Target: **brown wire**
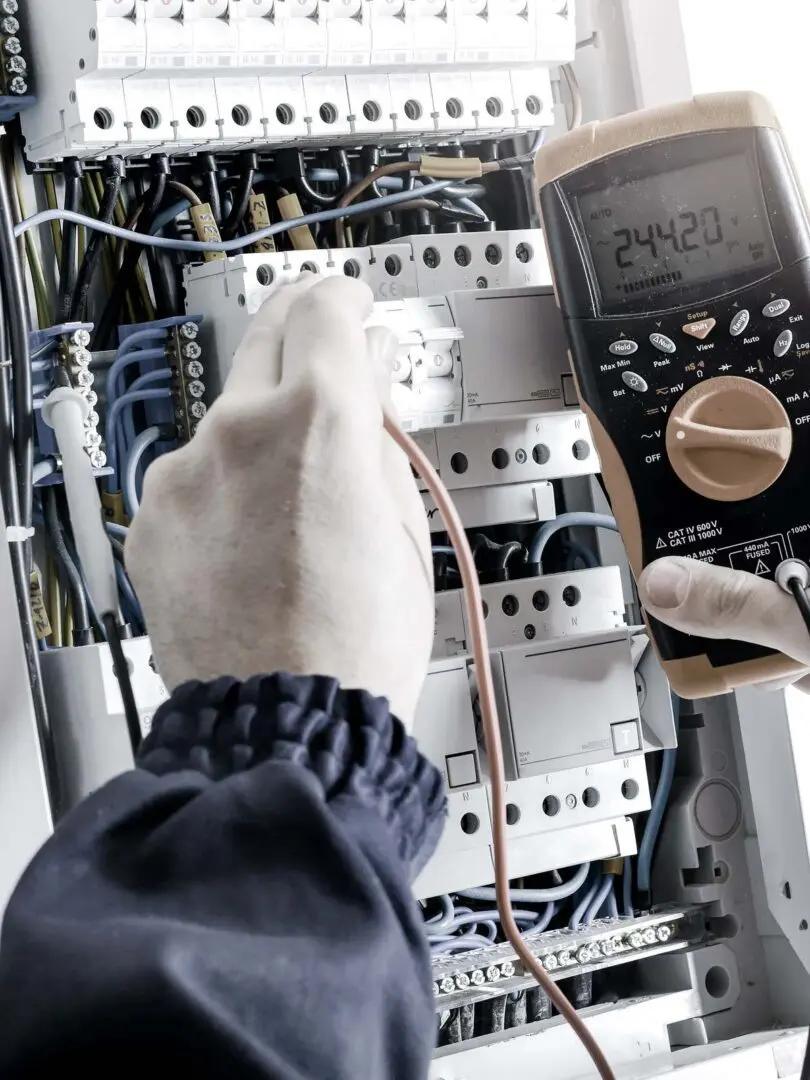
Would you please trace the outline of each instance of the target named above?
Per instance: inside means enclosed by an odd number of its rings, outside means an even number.
[[[488,755],[493,807],[492,829],[497,903],[501,924],[516,953],[572,1029],[590,1056],[602,1080],[615,1080],[615,1076],[600,1046],[567,998],[548,975],[538,958],[532,953],[517,926],[512,911],[505,830],[506,816],[505,775],[496,700],[489,658],[489,648],[479,582],[471,550],[460,518],[444,485],[424,453],[388,413],[384,413],[384,428],[406,455],[425,483],[440,513],[456,554],[464,591],[471,632],[472,652],[476,671],[486,750]]]

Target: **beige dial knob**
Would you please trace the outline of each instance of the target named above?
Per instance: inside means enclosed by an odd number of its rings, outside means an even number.
[[[718,501],[739,501],[762,493],[776,481],[787,464],[792,446],[792,431],[788,415],[773,393],[758,383],[737,377],[717,377],[698,384],[685,393],[673,408],[666,428],[666,450],[674,471],[689,488],[701,495]]]

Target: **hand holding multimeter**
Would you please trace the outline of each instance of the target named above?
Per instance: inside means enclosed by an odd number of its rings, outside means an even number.
[[[810,449],[810,226],[777,120],[767,103],[757,95],[737,93],[711,96],[578,129],[545,148],[535,160],[541,210],[558,299],[567,326],[573,369],[629,560],[639,582],[657,649],[674,689],[688,698],[720,693],[746,683],[798,677],[810,662],[810,642],[794,598],[774,584],[777,569],[791,558],[810,563],[810,496],[806,480]],[[666,556],[684,556],[698,564],[676,562],[641,573],[645,567]]]

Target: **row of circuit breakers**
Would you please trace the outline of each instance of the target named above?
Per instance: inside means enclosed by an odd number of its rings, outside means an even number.
[[[479,132],[490,137],[554,124],[549,68],[572,61],[575,48],[573,3],[556,0],[70,0],[70,18],[54,33],[54,0],[26,0],[23,33],[37,68],[36,103],[22,115],[27,157],[36,162],[71,156],[98,158],[110,153],[138,156],[160,149],[170,153],[276,146],[310,140],[315,147],[365,139],[376,143],[403,138],[439,139]]]
[[[391,382],[397,409],[438,467],[468,527],[554,518],[556,511],[552,479],[591,475],[599,469],[585,419],[567,389],[566,346],[537,232],[418,237],[382,248],[244,255],[186,269],[187,312],[204,315],[201,331],[209,386],[216,397],[249,319],[275,287],[304,270],[363,277],[375,291],[377,318],[397,330],[401,344]],[[508,777],[510,868],[515,876],[636,853],[636,841],[630,816],[650,808],[644,753],[676,745],[669,689],[643,628],[628,624],[620,568],[605,566],[483,586]],[[469,651],[469,629],[460,591],[438,592],[433,657],[414,729],[423,750],[444,773],[450,800],[449,824],[439,850],[416,884],[422,898],[492,881],[491,825],[486,756],[480,744],[475,713],[475,674]],[[69,801],[75,802],[131,759],[124,726],[108,723],[122,705],[109,658],[101,646],[50,651],[42,656],[51,705],[63,719],[57,727]],[[167,693],[151,667],[148,639],[128,643],[136,694],[146,724]],[[494,287],[465,288],[470,274],[480,277],[487,273]],[[76,717],[82,717],[82,739],[70,733]],[[516,285],[525,273],[536,273],[536,284]],[[527,251],[537,252],[537,267],[524,257]],[[454,256],[461,243],[468,252],[460,261]],[[432,504],[425,494],[426,511],[433,525]]]

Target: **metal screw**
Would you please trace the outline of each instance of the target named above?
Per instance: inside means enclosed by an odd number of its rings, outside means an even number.
[[[103,469],[107,463],[107,457],[105,453],[98,449],[94,449],[89,455],[92,467],[95,469]]]
[[[536,630],[535,626],[531,624],[527,624],[524,628],[524,635],[527,640],[533,640],[536,635]]]
[[[615,954],[616,950],[614,942],[608,939],[599,943],[599,948],[604,956],[611,956]]]
[[[0,28],[4,34],[11,36],[15,35],[19,32],[20,26],[19,20],[12,16],[9,16],[4,18],[0,24]]]
[[[84,349],[89,345],[91,338],[89,331],[82,328],[75,331],[71,337],[72,343],[79,347]]]
[[[433,269],[437,268],[440,262],[440,257],[438,251],[432,247],[427,247],[423,253],[423,262],[429,269]]]
[[[76,380],[79,386],[88,387],[92,386],[94,382],[94,375],[87,368],[81,368],[76,375]]]
[[[657,928],[656,933],[657,939],[661,942],[666,942],[672,937],[672,928],[666,925],[662,925]]]
[[[11,74],[24,74],[27,70],[27,61],[21,56],[13,56],[8,58],[5,64],[6,71]]]
[[[560,966],[566,966],[575,963],[570,951],[568,950],[562,950],[558,955],[558,959]]]
[[[516,246],[515,253],[516,257],[520,262],[525,263],[529,262],[531,258],[531,249],[524,243],[520,243]]]
[[[199,326],[195,323],[190,321],[181,325],[179,329],[179,335],[183,338],[189,341],[195,340],[198,336],[199,332]]]
[[[513,617],[519,609],[519,605],[517,599],[511,595],[504,596],[502,603],[502,607],[504,614],[508,617]]]
[[[185,345],[182,350],[182,353],[185,358],[191,360],[197,360],[202,354],[202,350],[200,346],[197,342],[193,341]]]
[[[455,976],[455,982],[457,989],[463,991],[468,989],[470,985],[470,979],[468,975],[464,973],[461,973]]]
[[[22,50],[22,46],[20,40],[15,37],[10,37],[5,40],[3,47],[4,51],[9,55],[19,55]]]
[[[205,385],[198,380],[194,380],[188,383],[187,388],[188,393],[192,398],[199,399],[203,397],[205,393]]]
[[[199,426],[196,422],[190,425],[190,435],[193,436],[197,433]]]
[[[480,276],[476,279],[476,289],[488,289],[488,281],[486,277]]]
[[[628,936],[628,942],[631,947],[637,949],[643,947],[644,943],[642,935],[639,931],[633,931]]]
[[[656,928],[650,927],[643,931],[642,935],[644,943],[649,946],[656,944],[657,940]]]
[[[434,983],[433,986],[434,997],[438,997],[440,995],[441,991],[440,985],[438,983]]]
[[[471,973],[471,981],[474,986],[479,986],[484,984],[486,980],[486,976],[484,970],[478,969]]]
[[[83,368],[88,367],[92,359],[91,353],[86,348],[79,348],[72,352],[72,356],[73,362]]]
[[[89,428],[93,428],[97,427],[100,419],[99,414],[93,410],[91,410],[86,418],[85,422],[85,426]]]
[[[206,415],[207,409],[206,405],[201,401],[192,401],[189,406],[189,412],[192,417],[197,420],[201,420]]]
[[[500,980],[501,976],[500,967],[492,965],[486,969],[486,978],[488,982],[495,982]]]
[[[518,448],[515,452],[515,461],[519,464],[524,464],[527,460],[527,453],[523,448]]]
[[[501,973],[503,978],[510,978],[514,976],[515,972],[514,962],[508,961],[501,964]]]
[[[588,963],[591,959],[591,949],[587,946],[581,946],[576,953],[576,958],[579,963],[583,964]]]
[[[548,954],[542,958],[543,965],[547,971],[555,971],[559,965],[557,957],[553,954]]]
[[[567,808],[572,809],[576,808],[577,804],[577,798],[574,794],[570,794],[566,796],[565,801]]]
[[[27,93],[28,85],[25,79],[21,76],[17,75],[12,78],[9,83],[9,89],[12,94],[23,95]]]
[[[455,982],[453,978],[448,976],[443,978],[440,984],[440,988],[442,992],[447,994],[452,993],[455,989]]]
[[[96,406],[98,402],[98,396],[95,391],[89,390],[85,390],[84,395],[85,399],[92,408]]]
[[[188,377],[192,379],[199,379],[204,373],[204,366],[199,360],[190,360],[185,367],[185,372]]]
[[[19,6],[17,0],[0,0],[0,11],[8,15],[14,15],[18,12]]]
[[[85,431],[85,447],[96,448],[100,446],[102,441],[101,436],[95,429]]]

